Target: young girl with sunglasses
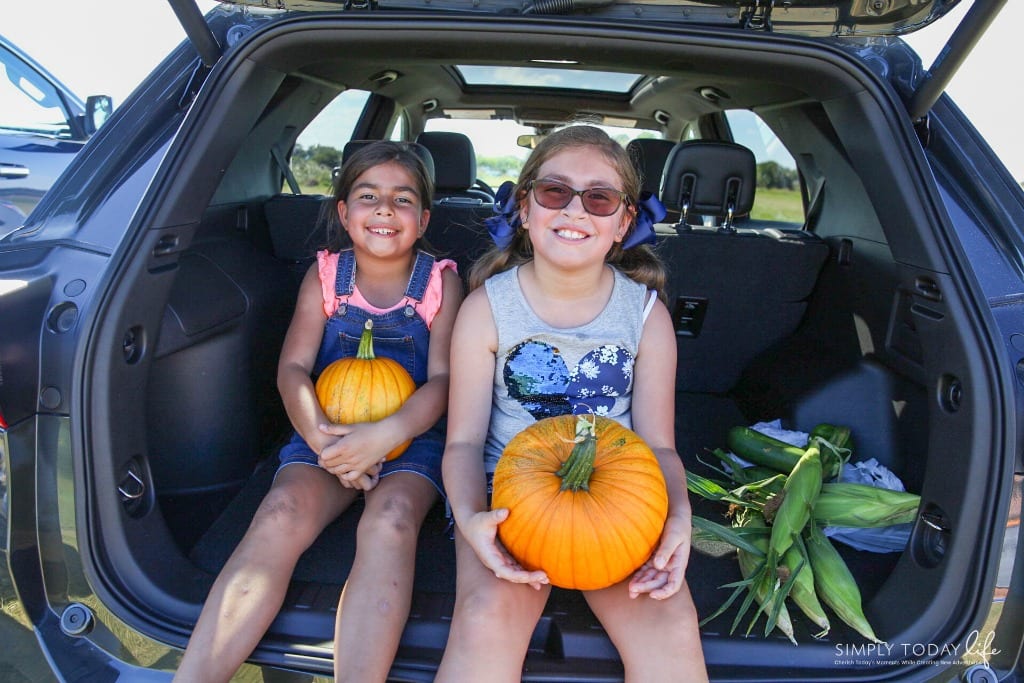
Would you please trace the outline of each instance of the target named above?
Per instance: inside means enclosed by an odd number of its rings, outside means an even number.
[[[544,572],[524,570],[504,549],[495,535],[510,511],[489,508],[490,480],[503,447],[518,432],[543,417],[571,413],[605,415],[635,430],[654,451],[665,475],[669,496],[669,515],[654,555],[629,580],[583,594],[621,656],[627,681],[706,681],[695,608],[684,578],[690,548],[691,518],[683,467],[674,446],[675,336],[669,313],[657,295],[665,280],[663,268],[647,244],[654,241],[653,222],[664,217],[664,209],[654,197],[638,198],[640,181],[624,148],[594,126],[569,126],[547,136],[530,155],[514,188],[502,186],[489,228],[498,246],[478,261],[471,274],[471,291],[457,317],[452,343],[452,381],[443,474],[456,529],[457,577],[455,612],[437,681],[519,681],[530,638],[551,590]]]
[[[422,161],[408,144],[378,141],[357,151],[344,166],[335,187],[336,212],[329,227],[328,244],[306,274],[280,356],[277,383],[296,434],[281,450],[279,469],[250,526],[211,589],[175,678],[184,682],[227,681],[250,654],[279,611],[297,561],[327,525],[362,496],[365,504],[358,524],[356,553],[337,610],[334,648],[336,681],[386,681],[410,609],[418,530],[441,491],[442,418],[448,399],[449,340],[463,289],[452,260],[436,260],[420,248],[431,206],[432,180]],[[331,424],[317,402],[313,380],[333,359],[355,355],[366,320],[373,320],[374,355],[396,360],[410,373],[418,388],[395,414],[375,422]],[[385,454],[411,438],[412,444],[398,458],[384,462]]]

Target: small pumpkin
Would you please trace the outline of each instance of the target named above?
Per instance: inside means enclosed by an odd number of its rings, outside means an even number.
[[[571,589],[592,590],[608,587],[628,577],[650,557],[659,541],[668,512],[668,497],[664,477],[654,453],[636,433],[606,417],[565,415],[538,420],[511,439],[500,457],[493,479],[492,508],[509,508],[509,516],[498,528],[498,537],[512,556],[527,570],[543,570],[553,585]]]
[[[374,357],[372,339],[372,320],[367,320],[364,326],[356,356],[345,357],[334,361],[325,368],[316,381],[315,390],[317,398],[327,418],[335,423],[346,424],[377,421],[395,413],[416,389],[413,379],[401,364],[389,358]],[[402,454],[412,441],[406,441],[387,454],[386,459],[391,460]]]

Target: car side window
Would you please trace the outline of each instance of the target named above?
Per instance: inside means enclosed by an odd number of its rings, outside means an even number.
[[[45,78],[8,50],[0,48],[0,69],[3,73],[0,79],[0,102],[5,103],[0,109],[0,128],[10,131],[64,138],[71,138],[73,134],[63,102],[57,89]]]
[[[350,140],[356,125],[363,111],[370,93],[362,90],[350,89],[341,93],[324,108],[299,135],[290,159],[290,168],[303,194],[331,194],[333,169],[340,166],[345,143]],[[289,192],[289,186],[285,184],[282,191]]]
[[[725,113],[735,142],[749,148],[754,154],[757,166],[757,183],[754,203],[751,215],[752,219],[776,221],[803,225],[805,220],[799,173],[794,159],[775,134],[757,114],[748,110],[730,110]]]

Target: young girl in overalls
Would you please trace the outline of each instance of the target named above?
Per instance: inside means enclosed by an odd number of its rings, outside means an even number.
[[[664,474],[669,496],[668,517],[656,551],[632,577],[607,588],[582,593],[620,655],[627,680],[639,683],[691,683],[706,680],[696,612],[684,575],[690,550],[691,518],[683,467],[674,445],[676,339],[668,311],[656,293],[664,284],[664,270],[647,244],[654,241],[653,223],[665,214],[655,198],[639,196],[640,181],[624,148],[594,126],[569,126],[544,137],[527,161],[514,188],[502,186],[489,227],[498,247],[479,259],[470,276],[471,291],[459,312],[452,341],[452,384],[443,472],[449,503],[455,520],[457,567],[456,599],[449,639],[436,681],[519,682],[530,640],[551,590],[544,571],[526,571],[507,552],[495,535],[510,510],[489,508],[490,481],[503,448],[514,435],[543,417],[566,414],[602,414],[634,429],[653,450]]]
[[[417,248],[428,223],[433,184],[426,167],[409,145],[381,141],[358,150],[341,171],[335,190],[338,224],[330,231],[328,249],[321,251],[302,282],[295,311],[282,348],[277,384],[296,434],[280,453],[280,467],[248,530],[214,583],[176,676],[183,681],[227,681],[250,654],[279,611],[298,558],[328,525],[362,495],[366,505],[358,523],[356,555],[339,603],[335,633],[335,678],[339,681],[385,681],[394,657],[410,606],[418,531],[427,513],[443,491],[439,471],[444,437],[440,424],[448,398],[449,345],[456,312],[463,295],[453,261],[436,259]],[[332,360],[355,355],[366,320],[372,320],[374,355],[395,359],[411,374],[418,388],[396,413],[378,421],[343,425],[329,423],[315,396],[314,380]],[[412,438],[411,446],[398,458],[385,462],[385,454]]]

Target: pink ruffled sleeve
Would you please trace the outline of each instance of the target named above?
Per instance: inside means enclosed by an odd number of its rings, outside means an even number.
[[[457,265],[452,259],[435,260],[423,299],[416,307],[419,313],[426,323],[429,329],[435,316],[441,307],[443,290],[442,273],[445,269],[450,269],[457,273]],[[330,253],[325,250],[317,252],[318,273],[322,290],[324,314],[329,318],[334,314],[338,307],[339,302],[335,290],[339,253]]]
[[[448,268],[457,274],[457,264],[451,259],[439,259],[434,263],[423,299],[417,309],[429,329],[435,316],[441,308],[443,287],[442,278],[442,272]]]
[[[323,295],[323,306],[325,314],[329,319],[337,309],[338,301],[335,292],[335,287],[339,257],[339,253],[331,253],[325,250],[317,251],[318,272]]]

